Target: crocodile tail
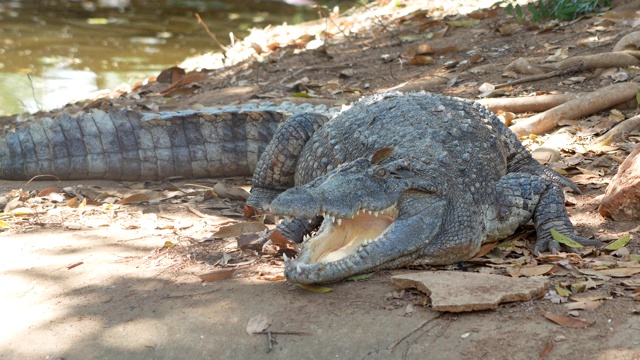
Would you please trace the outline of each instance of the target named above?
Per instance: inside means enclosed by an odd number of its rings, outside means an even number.
[[[285,115],[274,111],[238,112],[220,112],[192,111],[144,115],[133,111],[115,110],[106,111],[92,110],[74,117],[63,115],[56,118],[45,117],[22,124],[0,135],[0,179],[23,180],[40,175],[51,175],[61,179],[155,180],[175,176],[193,178],[252,174],[260,157]]]

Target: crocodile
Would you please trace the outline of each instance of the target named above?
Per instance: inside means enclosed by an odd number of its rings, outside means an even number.
[[[552,228],[582,244],[595,245],[600,243],[576,235],[565,208],[562,186],[580,192],[572,182],[534,160],[517,139],[489,110],[471,101],[428,93],[384,93],[363,98],[335,117],[323,109],[299,107],[259,107],[248,111],[202,110],[173,113],[146,114],[122,110],[93,110],[75,117],[40,118],[4,131],[0,138],[0,179],[26,179],[45,174],[65,179],[155,180],[173,176],[208,177],[253,174],[251,195],[247,201],[248,207],[294,218],[280,223],[277,230],[300,245],[297,258],[285,258],[285,275],[289,281],[300,283],[322,283],[340,280],[353,275],[415,264],[451,264],[474,257],[482,243],[500,240],[512,234],[518,226],[532,220],[537,231],[536,252],[547,251],[557,252],[562,247],[550,236]]]
[[[305,114],[291,118],[281,126],[261,157],[254,174],[252,194],[247,205],[296,218],[281,225],[280,229],[288,238],[301,243],[297,258],[285,258],[285,276],[289,281],[306,284],[332,282],[359,274],[414,265],[447,265],[471,259],[483,243],[496,241],[512,235],[519,226],[532,220],[537,233],[535,254],[545,251],[558,252],[562,247],[551,235],[552,228],[583,245],[600,245],[598,241],[576,235],[565,208],[563,186],[580,193],[579,188],[569,180],[533,159],[511,131],[488,109],[471,101],[428,93],[384,93],[363,98],[333,119],[316,114]]]

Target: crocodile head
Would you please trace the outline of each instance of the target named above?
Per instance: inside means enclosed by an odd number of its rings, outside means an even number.
[[[320,215],[325,218],[316,234],[303,242],[297,258],[285,259],[285,275],[289,281],[300,283],[320,283],[340,280],[351,276],[381,269],[398,267],[412,263],[438,231],[443,221],[446,202],[438,193],[432,175],[425,173],[427,169],[416,169],[415,164],[403,159],[389,161],[384,164],[361,158],[345,164],[301,187],[292,188],[279,195],[271,204],[271,211],[277,214],[308,218]]]

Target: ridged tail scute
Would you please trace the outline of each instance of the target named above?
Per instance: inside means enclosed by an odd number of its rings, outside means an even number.
[[[175,176],[190,178],[243,175],[252,175],[260,156],[273,136],[278,126],[284,119],[284,115],[274,111],[214,113],[200,112],[182,112],[146,115],[131,111],[116,110],[112,111],[91,110],[76,117],[62,115],[54,119],[46,117],[22,124],[0,136],[0,175],[3,179],[16,180],[26,180],[38,175],[53,175],[60,179],[104,179],[136,181],[141,180],[155,180]]]

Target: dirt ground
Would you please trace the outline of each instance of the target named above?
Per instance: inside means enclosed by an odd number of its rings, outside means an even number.
[[[239,249],[237,237],[217,238],[212,235],[221,228],[242,220],[243,200],[214,197],[211,188],[220,181],[248,189],[249,179],[232,178],[136,183],[103,181],[23,182],[0,181],[1,204],[12,203],[13,214],[2,216],[0,276],[0,357],[8,359],[179,359],[532,359],[640,359],[640,274],[606,279],[590,277],[593,285],[575,295],[597,301],[597,308],[571,312],[564,304],[545,299],[500,305],[496,310],[465,313],[438,313],[430,308],[427,296],[415,290],[399,291],[389,280],[392,275],[421,270],[409,269],[379,272],[363,281],[328,284],[332,292],[314,293],[282,280],[282,253]],[[227,53],[227,61],[238,63],[225,68],[193,73],[172,85],[151,79],[130,89],[123,87],[101,98],[71,105],[61,111],[72,113],[83,108],[129,107],[143,111],[173,110],[256,101],[294,101],[342,105],[365,94],[403,85],[466,98],[478,98],[482,83],[505,83],[505,66],[521,56],[536,64],[564,48],[572,56],[608,52],[619,38],[634,30],[638,2],[615,2],[608,15],[588,16],[569,23],[518,24],[502,10],[478,12],[474,17],[451,15],[470,12],[480,6],[475,1],[450,1],[431,9],[438,2],[407,2],[400,8],[384,3],[308,24],[259,31]],[[629,254],[583,252],[575,267],[604,268],[634,258],[639,252],[640,221],[616,222],[599,216],[597,208],[605,188],[636,137],[632,136],[606,153],[578,151],[594,134],[583,136],[572,131],[573,144],[561,149],[566,165],[580,154],[582,162],[562,168],[583,187],[583,195],[570,194],[567,208],[579,234],[608,242],[630,233]],[[609,84],[611,80],[595,70],[502,88],[514,97],[543,93],[587,92]],[[525,259],[530,266],[544,262],[531,256],[532,241],[524,242],[520,236],[517,246],[487,255],[484,262],[445,267],[451,271],[462,268],[507,276],[514,259]],[[570,272],[558,271],[546,274],[551,281],[550,293],[587,280]],[[545,319],[542,310],[586,320],[593,325],[582,328],[565,327]],[[247,334],[248,321],[259,315],[270,317],[270,334]],[[419,44],[427,44],[437,51],[430,55],[436,64],[410,65]],[[190,65],[213,68],[223,61],[217,54],[188,61]],[[326,31],[329,36],[324,47],[302,51],[313,35]],[[200,276],[226,269],[236,269],[229,278],[203,282]],[[144,197],[121,205],[109,205],[107,198],[122,199],[131,195]],[[535,148],[545,137],[527,139],[524,144]],[[245,51],[253,51],[250,59],[237,62]],[[635,109],[621,110],[627,118],[635,115]],[[314,94],[313,98],[294,98],[302,92]],[[608,117],[609,111],[593,116]]]

